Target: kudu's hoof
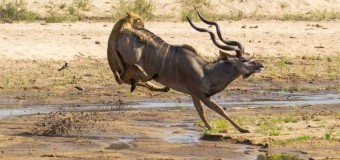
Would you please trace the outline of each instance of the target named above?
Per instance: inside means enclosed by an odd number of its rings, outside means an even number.
[[[171,88],[167,87],[163,89],[164,92],[168,92],[170,89]]]
[[[133,92],[136,88],[136,83],[134,79],[131,79],[131,83],[130,92]]]

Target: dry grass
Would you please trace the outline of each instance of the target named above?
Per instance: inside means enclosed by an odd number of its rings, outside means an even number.
[[[50,60],[1,60],[1,74],[7,76],[0,76],[0,89],[5,90],[24,90],[28,89],[49,90],[60,88],[72,88],[75,86],[93,87],[94,85],[99,86],[112,86],[115,82],[108,64],[105,59],[93,59],[89,57],[87,58],[79,58],[68,62],[70,67],[61,71],[57,71],[66,62],[59,60],[60,61]],[[265,71],[249,78],[246,81],[254,83],[261,83],[265,82],[272,83],[282,83],[291,84],[288,86],[281,85],[280,88],[266,88],[269,89],[292,91],[297,91],[312,90],[325,89],[340,90],[339,84],[334,84],[334,80],[340,79],[340,56],[331,56],[329,57],[304,57],[288,58],[286,57],[272,58],[257,57],[264,65],[266,69]],[[327,82],[333,80],[333,84],[325,83],[323,86],[313,85],[315,83]],[[300,85],[301,83],[307,85]]]
[[[157,6],[155,2],[151,0],[121,0],[117,3],[112,1],[106,3],[112,5],[112,15],[106,14],[107,15],[97,14],[85,14],[88,13],[92,13],[93,9],[92,4],[94,0],[74,0],[58,2],[54,1],[49,1],[42,10],[44,10],[48,13],[45,15],[41,15],[35,12],[31,11],[27,7],[27,0],[2,0],[0,3],[0,20],[5,22],[24,21],[29,21],[44,20],[49,23],[58,23],[68,21],[72,22],[77,21],[89,20],[106,21],[117,20],[125,16],[126,11],[133,11],[142,15],[147,20],[167,21],[171,20],[178,21],[176,20],[186,21],[187,16],[193,20],[197,21],[196,9],[200,11],[206,18],[216,20],[230,20],[235,21],[243,19],[268,20],[295,21],[322,21],[339,20],[340,14],[339,10],[312,10],[306,13],[298,12],[294,12],[284,13],[285,9],[289,8],[289,3],[285,2],[281,2],[278,6],[283,10],[283,14],[264,15],[258,13],[259,8],[257,6],[252,13],[246,12],[245,10],[235,9],[229,9],[218,13],[214,10],[210,0],[200,0],[178,1],[181,8],[181,12],[172,12],[172,14],[159,16],[154,13],[157,7],[165,7],[163,6]]]

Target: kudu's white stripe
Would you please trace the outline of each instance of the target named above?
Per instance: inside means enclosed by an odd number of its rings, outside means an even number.
[[[177,52],[174,52],[177,54],[176,61],[175,66],[176,64],[176,83],[178,83],[178,64],[179,54],[177,49]]]
[[[163,61],[162,64],[162,68],[160,73],[162,73],[164,68],[165,62],[166,57],[167,59],[167,54],[170,47],[169,43],[168,45],[167,43],[168,46],[164,55]]]
[[[169,73],[167,74],[172,74],[172,62],[173,56],[175,53],[176,47],[175,49],[173,46],[172,51],[169,64]]]
[[[154,65],[155,67],[154,68],[154,72],[156,70],[157,66],[158,62],[157,64],[158,60],[158,56],[165,42],[162,42],[162,43],[159,49],[158,49],[155,61]]]

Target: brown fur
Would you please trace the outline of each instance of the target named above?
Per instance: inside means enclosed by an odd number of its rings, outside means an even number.
[[[135,35],[141,39],[141,41],[145,42],[148,39],[146,35],[136,29],[144,28],[144,23],[142,18],[137,14],[131,12],[127,12],[127,16],[126,17],[119,20],[114,26],[109,38],[108,53],[108,58],[109,64],[114,74],[116,80],[118,84],[126,83],[130,83],[130,78],[134,77],[134,74],[130,74],[131,73],[136,73],[136,76],[142,79],[142,80],[146,80],[150,79],[148,75],[143,71],[139,71],[139,67],[135,67],[130,65],[125,65],[121,60],[116,50],[117,44],[117,40],[120,34],[131,34]],[[133,70],[128,72],[129,74],[125,74],[126,70]]]
[[[137,85],[146,87],[151,90],[158,91],[167,91],[170,89],[166,87],[158,87],[154,85],[149,82],[152,78],[139,66],[137,64],[133,65],[124,64],[119,55],[117,51],[117,41],[118,37],[122,34],[131,34],[139,37],[142,42],[147,42],[149,39],[145,34],[137,30],[144,28],[144,22],[142,18],[137,14],[131,12],[127,12],[127,16],[118,21],[113,28],[109,38],[107,56],[110,67],[113,72],[115,79],[118,84],[126,83],[127,84],[132,84],[133,81],[137,83]],[[136,86],[132,86],[132,88],[134,87]]]

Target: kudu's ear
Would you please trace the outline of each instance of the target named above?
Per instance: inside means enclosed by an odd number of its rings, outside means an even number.
[[[219,50],[220,58],[223,60],[228,60],[229,56],[230,57],[232,56],[228,53],[221,50]]]

